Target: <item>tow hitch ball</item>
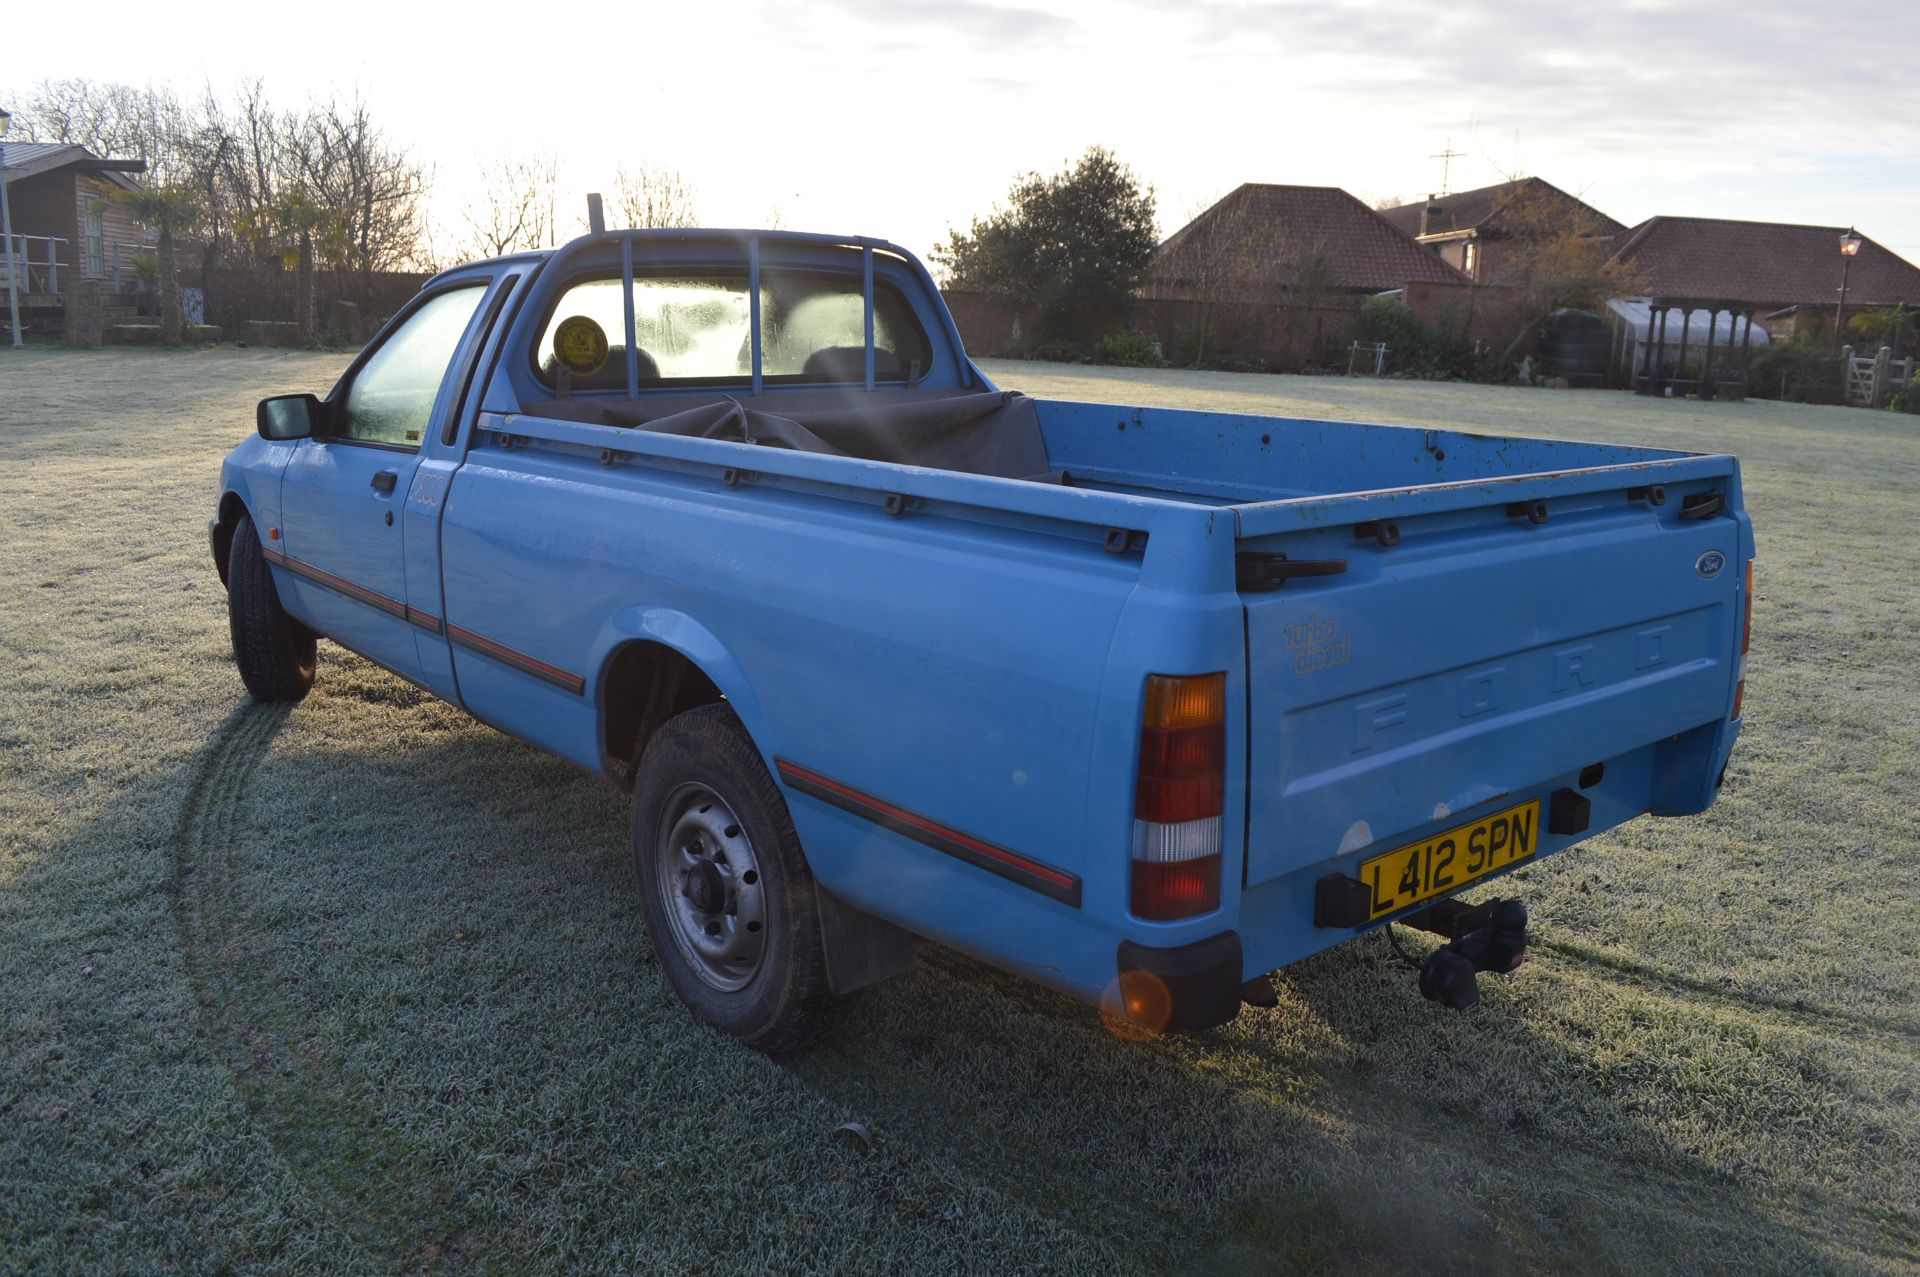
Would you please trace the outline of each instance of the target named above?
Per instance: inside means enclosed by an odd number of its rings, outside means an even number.
[[[1419,971],[1419,988],[1424,997],[1457,1010],[1467,1010],[1479,1002],[1477,974],[1486,971],[1503,975],[1517,968],[1525,958],[1527,915],[1524,905],[1515,899],[1498,899],[1473,907],[1450,900],[1405,918],[1407,925],[1448,937],[1451,942],[1429,955]]]

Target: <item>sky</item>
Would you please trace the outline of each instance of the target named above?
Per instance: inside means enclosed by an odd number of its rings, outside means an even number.
[[[583,209],[587,190],[611,191],[617,166],[668,165],[691,181],[703,222],[884,236],[922,255],[995,203],[1021,172],[1059,170],[1093,143],[1108,146],[1157,192],[1163,234],[1244,181],[1340,186],[1373,203],[1537,174],[1630,225],[1656,213],[1849,226],[1920,262],[1920,116],[1909,87],[1920,49],[1920,4],[1897,0],[1875,14],[1802,0],[1417,3],[1407,0],[1124,0],[1076,4],[901,0],[470,3],[460,7],[336,0],[320,7],[205,2],[158,22],[151,6],[95,1],[77,40],[72,15],[55,5],[16,6],[0,56],[0,93],[65,76],[171,86],[189,98],[258,75],[281,107],[332,94],[364,96],[389,134],[433,170],[436,249],[451,252],[483,161],[504,151],[553,151],[561,157],[563,213]]]

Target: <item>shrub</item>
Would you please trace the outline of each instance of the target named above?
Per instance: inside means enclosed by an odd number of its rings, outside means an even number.
[[[1168,365],[1161,352],[1159,341],[1148,334],[1132,332],[1115,332],[1103,337],[1094,351],[1094,362],[1103,365],[1129,367],[1163,368]]]
[[[1426,334],[1423,326],[1403,300],[1397,297],[1375,296],[1367,299],[1359,309],[1354,326],[1354,338],[1361,342],[1382,342],[1387,345],[1390,366],[1398,368],[1406,358],[1425,345]]]
[[[1471,341],[1462,330],[1428,329],[1428,345],[1425,352],[1424,377],[1440,380],[1471,380],[1480,374],[1480,357]]]
[[[1844,386],[1842,360],[1838,354],[1815,343],[1796,341],[1770,344],[1753,353],[1749,371],[1749,396],[1813,404],[1842,404]]]
[[[1473,348],[1463,333],[1456,330],[1435,330],[1424,325],[1400,297],[1377,296],[1368,298],[1359,309],[1353,331],[1354,339],[1363,342],[1384,342],[1387,347],[1387,368],[1392,371],[1433,379],[1465,379],[1473,377],[1477,360]]]
[[[1916,378],[1891,397],[1887,405],[1888,410],[1904,413],[1920,415],[1920,378]]]
[[[1054,339],[1038,342],[1033,348],[1032,359],[1049,362],[1078,363],[1082,362],[1082,354],[1077,344],[1067,340]]]
[[[1195,369],[1236,373],[1266,373],[1272,371],[1266,359],[1255,356],[1221,352],[1209,354],[1191,365]]]

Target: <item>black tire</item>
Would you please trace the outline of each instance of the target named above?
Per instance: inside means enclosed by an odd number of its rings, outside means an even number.
[[[697,707],[671,718],[649,742],[636,777],[631,822],[632,851],[647,927],[657,958],[677,994],[699,1019],[754,1049],[773,1055],[810,1045],[831,1029],[842,1003],[830,992],[813,880],[785,802],[748,734],[726,704]],[[757,957],[728,965],[698,952],[696,946],[747,943],[747,927],[760,937]],[[705,917],[707,941],[694,936],[698,919]],[[686,851],[689,839],[708,842],[704,851]],[[689,882],[704,873],[710,886]]]
[[[235,528],[230,545],[228,572],[228,597],[231,640],[236,663],[248,692],[259,702],[295,702],[305,697],[314,682],[316,661],[316,636],[286,613],[280,603],[268,563],[250,518],[243,515]]]

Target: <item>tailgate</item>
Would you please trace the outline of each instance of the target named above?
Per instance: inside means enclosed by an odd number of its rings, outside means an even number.
[[[1727,715],[1735,676],[1741,531],[1732,458],[1697,458],[1241,508],[1241,554],[1347,562],[1344,572],[1290,578],[1280,589],[1244,590],[1249,676],[1248,886],[1462,815],[1468,817],[1538,793],[1550,779]]]

